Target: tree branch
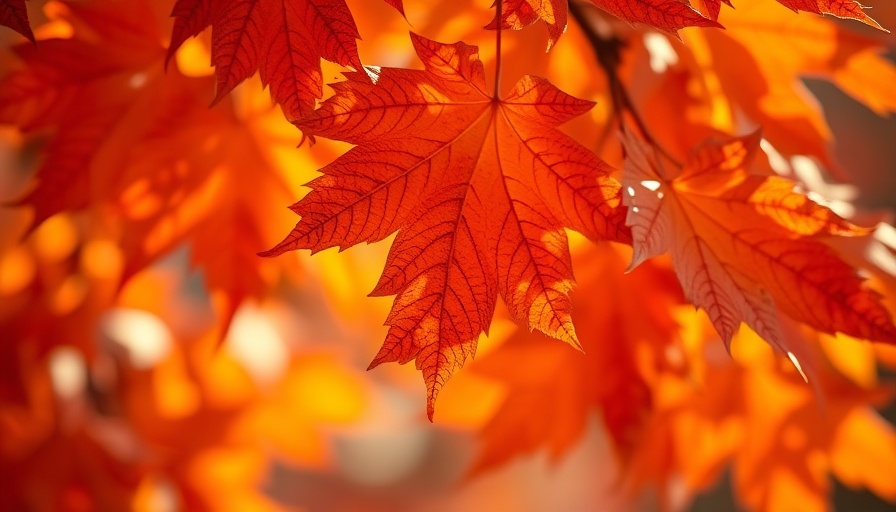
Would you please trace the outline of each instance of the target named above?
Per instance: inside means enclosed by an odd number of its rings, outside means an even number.
[[[645,141],[676,165],[680,167],[681,163],[658,143],[639,114],[626,88],[619,75],[618,70],[622,63],[622,51],[626,46],[628,42],[613,36],[607,37],[599,33],[594,27],[580,2],[576,0],[569,0],[569,10],[576,22],[582,29],[592,48],[599,64],[604,71],[609,85],[614,112],[618,113],[618,121],[621,130],[625,131],[625,121],[624,114],[627,112]]]

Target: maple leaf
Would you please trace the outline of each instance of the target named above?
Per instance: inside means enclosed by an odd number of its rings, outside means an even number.
[[[855,0],[777,0],[777,2],[795,11],[805,11],[821,15],[828,14],[843,18],[854,19],[880,30],[885,30],[864,12],[865,7],[860,4]],[[702,0],[708,9],[712,19],[717,20],[722,1],[731,6],[730,0]]]
[[[384,1],[397,10],[404,16],[405,14],[403,6],[403,0],[386,0]]]
[[[776,0],[781,4],[795,11],[805,11],[820,14],[829,14],[837,17],[857,20],[875,28],[883,30],[881,26],[864,12],[865,7],[855,0]]]
[[[633,228],[634,248],[632,267],[657,254],[670,250],[676,272],[690,301],[706,311],[727,346],[742,321],[775,347],[799,359],[803,350],[799,345],[786,342],[780,331],[775,305],[795,319],[827,333],[841,332],[864,339],[896,343],[896,330],[877,294],[864,288],[854,269],[838,258],[834,252],[814,237],[828,235],[857,236],[868,232],[843,220],[794,189],[794,183],[781,177],[753,175],[744,170],[758,147],[759,133],[745,137],[708,141],[693,151],[682,169],[670,169],[640,141],[627,134],[623,136],[628,155],[624,172],[625,202],[629,209],[627,223]]]
[[[702,4],[705,11],[709,18],[713,20],[718,21],[718,17],[721,10],[721,5],[723,2],[727,5],[732,6],[730,0],[697,0],[698,5]]]
[[[527,27],[540,19],[548,25],[549,39],[547,50],[551,48],[565,31],[567,26],[568,6],[566,0],[502,0],[502,5],[500,25],[502,29],[507,28],[517,30]],[[495,19],[485,28],[494,29],[498,27],[499,20]]]
[[[9,27],[27,38],[33,43],[35,43],[35,39],[29,23],[28,18],[25,0],[3,0],[0,4],[0,25]]]
[[[705,17],[686,2],[679,0],[588,0],[595,6],[625,21],[644,24],[662,30],[673,33],[682,28],[691,26],[708,27],[722,27],[715,20]],[[547,23],[550,37],[548,46],[549,50],[565,31],[569,8],[567,0],[502,0],[501,28],[522,29],[540,19]],[[498,28],[498,20],[494,19],[486,28],[493,29]]]
[[[679,0],[589,0],[595,5],[621,19],[635,23],[642,23],[658,29],[673,33],[680,29],[691,26],[706,27],[722,27],[715,21],[705,17],[686,2]]]
[[[241,82],[259,71],[262,82],[270,87],[273,100],[281,105],[288,120],[293,121],[308,113],[322,94],[320,58],[357,69],[361,68],[356,42],[360,36],[344,0],[178,0],[172,12],[175,22],[168,53],[169,60],[186,39],[197,35],[208,26],[212,26],[212,60],[216,70],[217,86],[212,105],[217,103]]]
[[[323,176],[309,183],[313,191],[291,208],[302,218],[284,241],[262,255],[271,256],[295,249],[319,250],[381,240],[397,231],[384,271],[372,295],[398,295],[386,322],[390,328],[383,346],[369,367],[389,361],[405,363],[415,358],[428,388],[428,416],[432,417],[434,400],[450,374],[475,352],[477,337],[489,327],[497,295],[501,294],[516,321],[578,346],[569,314],[572,271],[564,225],[595,239],[625,239],[629,236],[620,219],[619,184],[608,176],[610,169],[584,147],[552,128],[590,109],[593,103],[567,96],[545,80],[529,76],[522,78],[507,97],[498,100],[487,93],[483,67],[476,48],[462,43],[446,45],[412,34],[413,44],[426,70],[385,68],[346,73],[347,81],[334,84],[335,95],[298,125],[304,132],[359,145],[323,169]]]

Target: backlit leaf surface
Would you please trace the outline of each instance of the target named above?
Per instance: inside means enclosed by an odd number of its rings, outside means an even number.
[[[258,71],[264,84],[269,86],[274,101],[281,105],[288,120],[293,121],[310,111],[321,94],[322,81],[320,67],[321,58],[346,66],[361,67],[356,44],[359,34],[344,0],[178,0],[171,14],[176,18],[169,49],[169,59],[185,40],[199,34],[208,26],[212,26],[212,60],[216,71],[217,85],[213,104],[218,102],[237,85]]]
[[[632,227],[634,242],[633,267],[654,255],[669,251],[688,299],[705,310],[727,345],[743,321],[774,346],[800,357],[801,347],[789,345],[781,333],[777,318],[778,307],[792,317],[824,332],[841,332],[865,339],[896,342],[896,329],[876,293],[865,288],[854,269],[839,259],[834,252],[814,237],[829,235],[861,236],[865,231],[848,223],[794,189],[794,184],[784,179],[750,174],[746,168],[758,147],[759,135],[708,141],[693,151],[682,169],[660,159],[633,136],[625,135],[628,157],[624,176],[625,200],[629,208],[627,223]]]
[[[424,71],[384,68],[347,73],[347,81],[335,84],[336,95],[299,125],[308,134],[344,140],[358,146],[322,170],[324,175],[309,184],[313,191],[291,208],[303,218],[285,240],[265,255],[297,249],[319,250],[381,240],[398,230],[383,273],[372,295],[399,295],[386,322],[391,328],[371,367],[387,361],[407,362],[415,358],[427,384],[430,418],[437,393],[452,372],[474,353],[477,339],[489,326],[498,294],[502,296],[516,321],[577,346],[578,342],[569,315],[569,293],[573,280],[564,226],[574,229],[593,239],[628,239],[628,234],[620,219],[618,183],[607,176],[609,169],[589,151],[552,127],[589,110],[593,104],[566,95],[541,78],[523,77],[506,98],[496,99],[487,91],[482,65],[475,48],[461,43],[445,45],[413,35],[414,46],[426,67]]]

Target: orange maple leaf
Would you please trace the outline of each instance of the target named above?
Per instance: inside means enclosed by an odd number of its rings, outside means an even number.
[[[484,70],[475,47],[460,43],[445,45],[412,34],[413,43],[426,70],[375,68],[345,74],[348,80],[334,85],[336,95],[298,126],[308,133],[359,145],[322,170],[324,175],[309,184],[313,191],[291,208],[303,217],[284,241],[263,255],[270,256],[297,249],[319,250],[381,240],[398,230],[383,273],[372,295],[398,295],[386,323],[391,326],[384,344],[369,367],[388,361],[405,363],[415,358],[428,387],[428,413],[431,419],[435,397],[451,373],[475,352],[477,338],[488,329],[499,292],[517,321],[578,346],[569,314],[572,271],[564,225],[595,239],[628,239],[621,218],[619,184],[608,176],[610,169],[588,150],[552,127],[587,111],[593,103],[568,96],[543,79],[525,76],[507,97],[499,99],[486,92]]]
[[[216,69],[217,85],[213,106],[237,85],[258,71],[264,84],[270,86],[273,99],[281,106],[288,120],[293,121],[308,113],[322,95],[321,58],[346,66],[361,68],[356,41],[360,36],[344,0],[302,0],[298,1],[272,0],[178,0],[172,12],[175,22],[168,54],[169,60],[185,40],[198,34],[208,26],[212,26],[212,60]]]
[[[670,250],[677,275],[690,301],[705,310],[727,345],[743,321],[768,342],[798,359],[803,349],[796,343],[787,343],[781,333],[775,306],[794,318],[826,333],[841,332],[864,339],[896,342],[896,329],[876,293],[865,288],[855,271],[815,237],[828,235],[857,236],[868,231],[850,224],[794,189],[794,183],[781,177],[752,175],[745,168],[758,147],[759,133],[745,137],[708,141],[692,152],[683,168],[669,168],[641,142],[630,135],[622,135],[629,155],[624,172],[625,200],[629,210],[627,222],[632,228],[635,248],[632,267],[657,254]]]

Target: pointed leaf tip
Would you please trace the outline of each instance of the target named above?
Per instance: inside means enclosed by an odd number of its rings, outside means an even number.
[[[4,0],[0,6],[0,26],[6,26],[28,39],[35,48],[37,43],[29,22],[25,0]]]

